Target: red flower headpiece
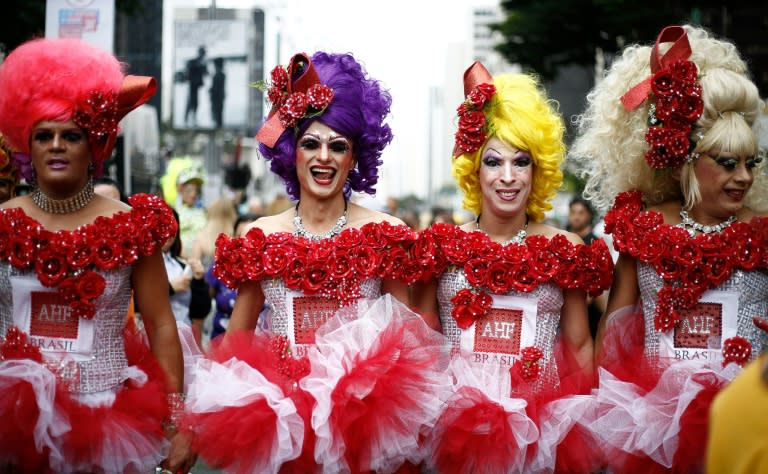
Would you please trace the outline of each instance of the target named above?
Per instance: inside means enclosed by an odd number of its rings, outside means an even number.
[[[688,59],[692,53],[685,29],[680,26],[670,26],[662,30],[651,53],[650,64],[653,75],[629,90],[621,99],[626,110],[633,110],[650,97],[654,98],[649,110],[649,128],[644,137],[651,147],[646,153],[645,159],[649,166],[655,169],[675,168],[683,164],[696,144],[690,139],[693,125],[703,113],[702,89],[697,82],[697,66]],[[674,43],[663,56],[659,58],[659,44],[670,41]]]
[[[148,76],[141,76],[127,75],[124,79],[120,89],[117,93],[111,92],[93,91],[77,105],[77,109],[72,118],[75,123],[86,132],[92,147],[95,161],[99,163],[111,155],[117,137],[119,121],[131,111],[149,100],[155,92],[157,87],[155,79]]]
[[[279,65],[274,68],[271,73],[271,84],[267,90],[268,100],[273,104],[267,120],[256,135],[256,139],[272,149],[285,129],[295,127],[301,119],[317,116],[323,113],[330,103],[333,97],[333,92],[331,88],[321,83],[309,57],[302,52],[293,56],[287,68]]]
[[[478,150],[486,141],[486,120],[483,109],[490,101],[496,91],[492,77],[485,67],[479,61],[475,61],[464,73],[464,91],[466,99],[457,109],[458,117],[458,129],[455,135],[455,145],[453,153],[454,157],[467,153],[472,153]]]

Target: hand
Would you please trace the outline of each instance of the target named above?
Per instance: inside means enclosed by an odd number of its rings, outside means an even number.
[[[180,431],[170,436],[171,444],[167,458],[161,463],[161,467],[173,473],[188,473],[194,465],[197,459],[197,455],[193,452],[192,447],[193,433],[186,431]]]
[[[192,278],[182,275],[180,275],[170,281],[174,293],[182,293],[189,290],[189,286],[192,281]]]
[[[205,270],[200,260],[198,259],[189,259],[187,263],[192,270],[192,275],[194,279],[199,279],[203,278]]]

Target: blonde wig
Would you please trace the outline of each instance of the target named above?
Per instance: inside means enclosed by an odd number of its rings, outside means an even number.
[[[600,210],[609,208],[618,193],[633,189],[642,190],[645,202],[652,206],[669,200],[681,200],[688,209],[699,202],[700,197],[693,169],[697,161],[690,162],[675,170],[654,170],[647,165],[644,156],[649,147],[645,139],[650,101],[646,101],[634,110],[628,112],[619,100],[628,90],[651,75],[649,62],[652,46],[633,45],[626,48],[607,73],[587,96],[588,105],[584,114],[577,118],[578,135],[568,157],[587,181],[584,195]],[[696,143],[694,152],[698,153],[727,151],[752,156],[758,153],[756,135],[752,128],[764,105],[753,82],[747,77],[747,67],[733,44],[712,37],[706,30],[685,25],[692,52],[690,58],[697,66],[705,111],[694,125],[691,136]],[[763,164],[754,171],[755,181],[744,203],[756,210],[766,207],[765,187],[768,181]],[[660,52],[664,53],[670,47],[669,43],[661,45]]]
[[[493,81],[497,91],[483,110],[488,126],[487,139],[495,137],[516,148],[530,153],[533,160],[533,173],[532,188],[525,211],[534,223],[543,220],[545,212],[553,208],[551,202],[564,181],[561,166],[565,157],[564,132],[565,128],[556,103],[548,98],[543,88],[534,76],[523,74],[509,74],[495,77]],[[464,195],[463,208],[479,215],[482,210],[482,193],[479,182],[479,169],[484,146],[475,152],[462,154],[453,159],[452,173]]]

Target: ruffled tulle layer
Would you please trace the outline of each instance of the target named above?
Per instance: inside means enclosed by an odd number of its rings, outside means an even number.
[[[12,359],[0,361],[0,418],[4,427],[0,429],[0,465],[24,472],[86,472],[101,473],[148,472],[162,460],[166,444],[162,430],[162,421],[168,414],[163,373],[133,327],[125,330],[125,346],[130,366],[124,372],[125,381],[115,394],[107,394],[101,402],[84,402],[97,397],[78,397],[68,392],[45,367],[29,359]]]
[[[709,407],[716,393],[731,381],[742,370],[737,364],[729,364],[724,368],[719,364],[708,364],[696,361],[659,360],[653,368],[642,358],[642,316],[635,310],[628,308],[610,316],[603,345],[605,354],[599,373],[599,388],[595,391],[596,399],[595,418],[589,424],[604,449],[605,464],[611,472],[622,473],[645,472],[703,472],[704,454],[708,424]]]
[[[448,346],[442,336],[428,328],[420,318],[388,295],[345,308],[316,332],[316,345],[308,351],[310,371],[307,375],[276,369],[274,336],[267,334],[229,334],[208,354],[210,359],[197,365],[194,385],[189,390],[187,406],[197,432],[201,458],[228,472],[391,472],[421,462],[420,439],[431,429],[444,401],[449,393],[450,381],[447,376]],[[221,443],[222,436],[226,436],[227,443]]]

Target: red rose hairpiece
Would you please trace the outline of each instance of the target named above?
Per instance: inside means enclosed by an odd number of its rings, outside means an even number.
[[[479,61],[475,61],[464,73],[464,92],[466,99],[457,109],[458,119],[458,129],[455,135],[455,145],[453,153],[454,157],[464,153],[471,153],[477,151],[484,143],[486,139],[487,123],[483,110],[490,101],[496,91],[492,77],[485,67]]]
[[[119,121],[131,111],[149,100],[155,92],[157,87],[155,79],[148,76],[141,76],[127,75],[124,79],[120,89],[117,93],[111,92],[93,91],[79,104],[72,118],[75,123],[86,132],[94,150],[95,161],[102,162],[111,152],[117,137]]]
[[[272,107],[267,120],[256,135],[257,140],[271,148],[275,145],[285,129],[296,127],[300,119],[318,116],[323,113],[330,103],[333,97],[333,92],[331,88],[321,83],[309,57],[302,52],[293,56],[287,68],[279,65],[274,68],[271,73],[271,84],[267,90],[267,95]]]
[[[702,89],[697,80],[697,67],[689,58],[692,53],[685,29],[680,26],[668,26],[660,33],[651,52],[650,64],[652,76],[636,85],[620,98],[626,110],[633,110],[649,98],[653,99],[649,109],[648,129],[645,138],[651,148],[646,152],[645,159],[649,166],[655,169],[675,168],[681,165],[688,159],[695,144],[690,137],[693,125],[703,113]],[[659,57],[659,45],[664,42],[673,42],[672,46],[663,56]]]

